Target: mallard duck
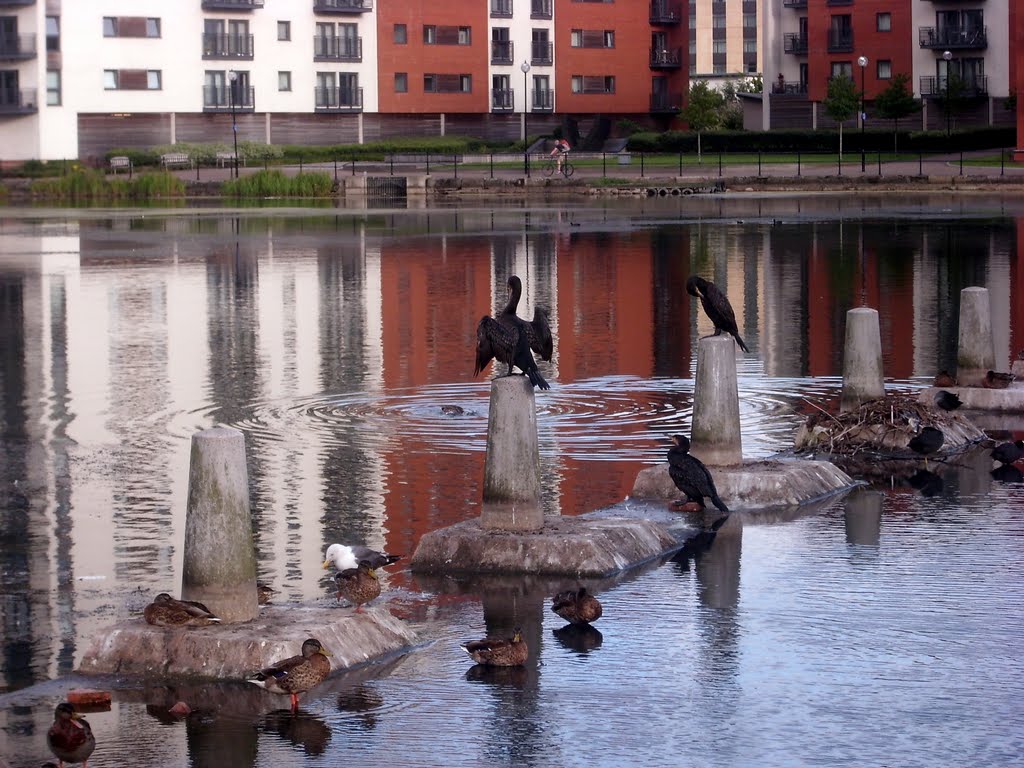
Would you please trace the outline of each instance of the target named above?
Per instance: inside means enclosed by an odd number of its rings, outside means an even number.
[[[1014,381],[1014,377],[1012,373],[998,372],[989,369],[981,384],[982,388],[999,389],[1006,389]]]
[[[371,569],[383,568],[399,560],[400,556],[380,552],[361,545],[347,545],[336,543],[329,546],[326,551],[323,568],[327,569],[333,564],[337,571],[343,571],[357,568],[361,561],[367,562]]]
[[[944,390],[940,390],[935,395],[935,404],[941,409],[947,411],[954,411],[963,404],[960,398],[954,393]]]
[[[478,664],[494,666],[517,666],[522,665],[526,662],[528,654],[528,647],[522,635],[521,629],[516,628],[511,638],[503,638],[487,637],[483,639],[465,643],[460,646]]]
[[[87,761],[95,749],[96,741],[88,722],[76,712],[74,706],[67,702],[62,702],[55,707],[54,721],[47,734],[47,745],[59,762],[60,768],[66,763],[80,763],[87,768]]]
[[[204,626],[219,623],[219,619],[202,603],[191,601],[176,600],[166,593],[160,593],[144,610],[144,617],[147,623],[160,627]]]
[[[1018,440],[1016,441],[1003,443],[997,446],[992,450],[991,455],[992,459],[1002,464],[1012,464],[1024,458],[1024,440]]]
[[[359,563],[358,567],[344,570],[336,574],[334,578],[338,588],[337,598],[344,597],[356,606],[356,613],[361,612],[362,605],[378,597],[381,593],[380,583],[373,568],[364,560]]]
[[[935,377],[932,386],[945,388],[948,387],[953,387],[957,386],[957,380],[945,370],[941,370]]]
[[[589,624],[599,619],[602,615],[603,609],[598,599],[587,591],[586,587],[581,586],[578,590],[568,590],[557,593],[553,598],[551,610],[559,616],[573,624]]]
[[[290,695],[292,711],[297,711],[299,694],[307,692],[327,678],[331,669],[329,658],[330,654],[315,638],[309,638],[302,644],[301,655],[291,657],[272,665],[249,677],[248,681],[273,693]]]
[[[257,589],[258,605],[264,605],[269,603],[272,597],[277,592],[272,587],[262,582],[257,582]]]

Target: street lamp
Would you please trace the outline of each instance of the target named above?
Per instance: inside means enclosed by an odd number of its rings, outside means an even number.
[[[865,109],[864,105],[865,95],[865,72],[868,62],[868,58],[864,56],[860,56],[857,61],[861,71],[860,117],[860,135],[861,157],[861,170],[863,174],[866,168],[864,138]]]
[[[238,179],[238,157],[237,134],[237,128],[235,106],[235,90],[237,78],[237,72],[233,70],[229,70],[228,74],[229,86],[229,102],[232,119],[233,143],[234,150],[233,165],[233,178]]]
[[[531,68],[530,63],[524,60],[520,67],[524,77],[523,117],[524,156],[524,175],[529,178],[530,172],[528,154],[529,147],[528,142],[527,117],[529,98],[529,94],[527,82],[527,74]]]
[[[952,58],[952,54],[949,50],[945,50],[941,56],[946,63],[945,72],[945,86],[944,90],[945,94],[944,104],[946,115],[947,140],[949,139],[950,133],[950,97],[949,93],[950,79],[950,68],[949,63]]]

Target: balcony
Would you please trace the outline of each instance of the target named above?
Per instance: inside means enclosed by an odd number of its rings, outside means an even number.
[[[363,88],[358,88],[319,87],[314,89],[315,112],[363,112]]]
[[[314,0],[313,7],[314,13],[329,14],[359,14],[373,11],[372,0]]]
[[[939,29],[928,27],[919,28],[919,39],[920,47],[926,49],[975,49],[987,49],[987,27],[947,26]]]
[[[853,52],[854,47],[852,30],[829,30],[827,44],[827,53],[844,53]]]
[[[954,78],[953,93],[954,98],[965,98],[984,97],[988,95],[987,82],[987,76],[972,76],[974,77]],[[920,93],[923,98],[945,98],[947,82],[946,76],[940,77],[929,76],[920,78]]]
[[[555,91],[552,89],[534,89],[531,93],[531,112],[545,112],[549,113],[554,111],[554,97]]]
[[[805,95],[807,91],[807,86],[806,82],[781,80],[777,80],[772,83],[771,94],[780,96],[789,95],[799,96]]]
[[[224,86],[203,86],[203,106],[204,112],[228,112],[232,110],[231,89],[225,84]],[[239,98],[234,103],[234,110],[245,112],[254,112],[254,87],[242,88],[235,87],[235,91]]]
[[[683,107],[683,100],[682,93],[652,93],[650,96],[650,112],[657,114],[675,114]]]
[[[37,89],[33,88],[20,89],[14,88],[0,88],[0,115],[5,116],[34,114],[38,112]]]
[[[336,37],[314,36],[314,61],[320,62],[325,61],[362,62],[362,37]]]
[[[788,8],[800,10],[806,9],[808,4],[807,0],[783,0],[783,7]]]
[[[0,61],[9,61],[26,60],[35,58],[36,54],[36,34],[25,34],[8,37],[0,37]]]
[[[552,8],[553,4],[552,0],[531,0],[531,12],[530,19],[549,20],[553,19],[553,13]]]
[[[808,39],[806,35],[802,35],[795,33],[786,33],[784,36],[784,50],[786,54],[807,55],[808,51]]]
[[[491,112],[510,112],[514,111],[514,92],[510,89],[492,89],[491,94]]]
[[[650,24],[657,25],[677,25],[681,23],[681,17],[682,7],[680,3],[670,2],[666,0],[652,0],[650,7],[650,13],[649,18]]]
[[[495,41],[491,40],[491,64],[510,65],[514,62],[514,43],[511,41]]]
[[[10,7],[29,6],[35,4],[35,0],[0,0],[0,7]]]
[[[513,0],[490,0],[490,14],[491,18],[512,18],[513,14]]]
[[[650,49],[650,69],[665,70],[679,69],[681,66],[681,48],[676,48],[671,50],[661,49]]]
[[[535,41],[531,43],[531,65],[538,66],[549,66],[553,64],[553,46],[552,42]]]
[[[207,10],[230,11],[249,11],[263,8],[264,4],[264,0],[202,0],[202,9]]]
[[[203,33],[202,37],[203,53],[203,59],[229,59],[252,60],[254,48],[253,35]]]

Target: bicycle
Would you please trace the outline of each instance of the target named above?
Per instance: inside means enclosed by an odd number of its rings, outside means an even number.
[[[554,156],[550,157],[543,169],[545,176],[549,177],[560,172],[567,179],[572,176],[574,169],[566,153],[562,158],[561,170],[558,166],[559,156]]]

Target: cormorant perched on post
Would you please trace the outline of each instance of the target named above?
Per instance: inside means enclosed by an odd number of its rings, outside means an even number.
[[[545,361],[551,361],[553,352],[553,342],[546,311],[539,307],[535,307],[533,321],[527,322],[517,316],[517,307],[522,295],[522,283],[519,277],[512,274],[507,280],[508,300],[506,307],[498,317],[499,322],[504,318],[514,318],[523,323],[532,351]]]
[[[728,299],[712,282],[698,276],[694,275],[687,279],[686,289],[689,294],[700,298],[703,309],[716,328],[714,335],[719,335],[724,331],[732,335],[744,352],[750,352],[739,334],[734,312]]]
[[[519,367],[529,379],[533,386],[546,390],[551,388],[539,371],[530,350],[529,338],[521,326],[527,324],[519,318],[507,319],[503,322],[489,316],[484,316],[478,325],[474,376],[479,374],[493,358],[509,367],[506,375],[512,375],[513,366]]]
[[[669,469],[670,475],[678,489],[685,494],[687,501],[699,503],[703,508],[705,496],[710,498],[715,507],[724,512],[730,511],[719,497],[710,473],[700,460],[689,454],[690,440],[683,435],[675,435],[673,439],[674,445],[668,452]]]

